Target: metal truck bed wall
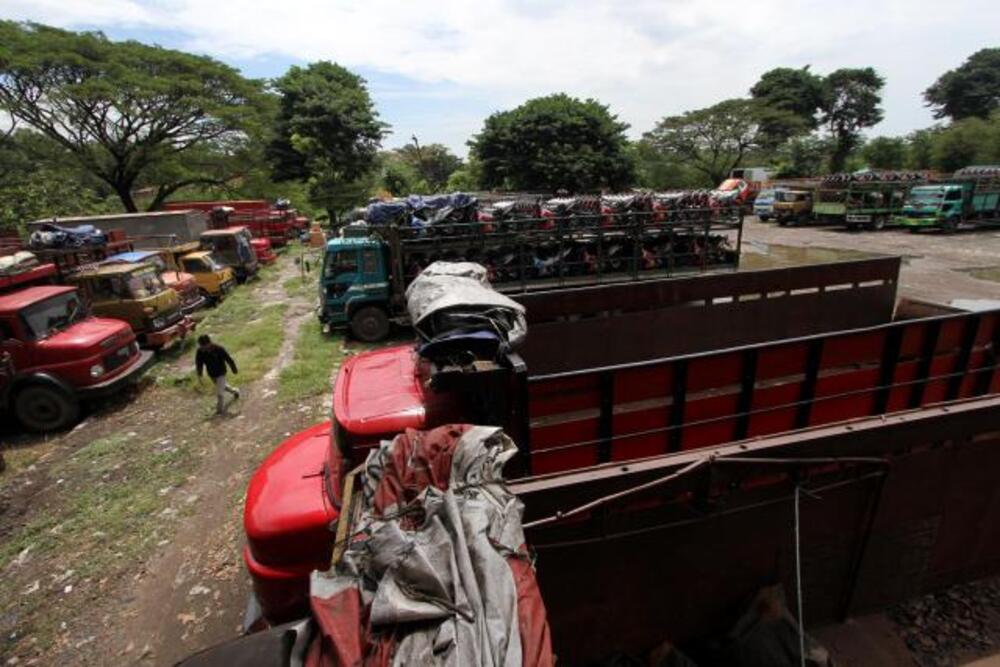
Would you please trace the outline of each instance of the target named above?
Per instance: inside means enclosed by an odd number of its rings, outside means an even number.
[[[158,235],[174,235],[186,241],[197,240],[202,232],[207,229],[207,221],[204,213],[194,210],[162,211],[90,216],[64,217],[35,221],[27,224],[29,232],[33,231],[43,224],[52,223],[67,227],[74,227],[80,225],[92,225],[105,233],[115,230],[124,230],[128,237],[136,237]]]
[[[632,362],[840,330],[859,328],[885,323],[892,320],[900,263],[897,256],[786,268],[687,277],[630,284],[608,285],[519,295],[515,298],[526,307],[529,329],[527,340],[519,351],[533,375]]]
[[[999,392],[996,354],[1000,348],[1000,310],[900,321],[871,327],[630,364],[545,375],[520,376],[524,389],[515,393],[521,402],[514,406],[512,431],[531,474],[577,469],[611,461],[623,461],[700,448],[868,416],[888,414],[941,402]]]
[[[883,607],[917,595],[1000,571],[1000,398],[994,395],[888,416],[868,417],[850,422],[641,461],[514,481],[510,488],[525,502],[527,524],[603,497],[608,502],[568,520],[527,528],[527,539],[535,551],[538,577],[560,663],[573,664],[621,650],[640,655],[665,640],[680,644],[729,631],[760,586],[782,583],[792,610],[796,606],[794,492],[796,482],[808,491],[800,496],[800,532],[803,609],[807,627]],[[654,483],[700,460],[702,467],[665,483]],[[647,484],[646,490],[621,496],[624,490]]]

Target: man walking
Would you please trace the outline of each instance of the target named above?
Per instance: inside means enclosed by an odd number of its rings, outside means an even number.
[[[195,360],[197,376],[201,382],[204,369],[214,383],[217,402],[216,415],[225,415],[225,393],[230,392],[236,400],[240,398],[239,390],[228,385],[226,381],[227,365],[234,374],[238,374],[236,364],[224,347],[213,343],[208,335],[201,335],[198,339],[198,349]]]

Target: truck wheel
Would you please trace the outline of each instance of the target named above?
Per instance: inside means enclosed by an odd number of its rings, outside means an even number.
[[[18,392],[14,400],[14,413],[23,426],[29,430],[39,432],[63,429],[76,421],[80,411],[79,403],[76,398],[59,388],[46,385],[37,384],[26,387]]]
[[[366,342],[376,342],[388,337],[390,324],[384,310],[375,306],[367,306],[358,310],[352,317],[350,326],[352,335],[359,340]]]
[[[942,228],[945,234],[950,234],[955,233],[958,227],[958,223],[957,219],[952,217],[953,218],[946,218],[943,222]]]
[[[869,229],[875,231],[880,231],[884,229],[886,220],[884,216],[874,216],[870,224]]]

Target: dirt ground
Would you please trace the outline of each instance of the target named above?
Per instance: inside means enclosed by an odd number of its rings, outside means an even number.
[[[264,314],[249,314],[246,326],[259,326],[281,344],[258,352],[264,372],[246,381],[235,377],[243,393],[224,419],[211,416],[212,398],[189,381],[193,350],[170,354],[154,368],[148,381],[132,395],[105,404],[72,431],[47,437],[29,437],[8,425],[0,429],[9,467],[0,477],[0,664],[167,665],[202,648],[238,635],[250,587],[241,558],[243,494],[255,466],[286,436],[329,416],[329,383],[320,390],[285,391],[284,372],[304,350],[303,326],[313,326],[314,290],[287,286],[300,271],[289,252],[266,278],[248,288],[259,311],[283,304],[271,329]],[[783,228],[750,220],[745,227],[743,264],[748,268],[856,257],[861,253],[901,254],[905,258],[900,287],[903,295],[939,301],[1000,299],[1000,231],[968,232],[950,236],[889,230],[876,233],[853,233],[821,228]],[[928,617],[961,619],[961,604],[936,604],[923,611],[903,610],[853,621],[862,631],[843,626],[823,631],[843,664],[947,664],[999,650],[1000,625],[974,629],[985,640],[953,651],[936,639],[932,650],[914,638],[913,628]],[[872,641],[887,652],[874,662],[856,659],[857,647]],[[991,609],[990,618],[999,618],[995,594],[978,601]],[[325,339],[339,354],[352,349],[341,338]]]

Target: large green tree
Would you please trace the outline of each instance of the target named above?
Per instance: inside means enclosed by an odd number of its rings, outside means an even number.
[[[438,191],[446,187],[450,175],[462,166],[462,160],[455,155],[445,145],[434,143],[421,145],[415,136],[413,141],[392,152],[404,163],[408,165],[416,172],[431,191]]]
[[[234,69],[212,59],[130,41],[115,43],[99,33],[77,33],[36,24],[1,21],[0,26],[0,110],[60,144],[85,169],[113,189],[126,210],[135,211],[134,189],[143,186],[153,186],[152,208],[182,187],[195,184],[218,183],[237,176],[245,161],[239,156],[260,124],[266,108],[261,83],[245,79]],[[153,170],[159,171],[156,179],[149,178]],[[189,168],[196,161],[199,169]]]
[[[928,106],[933,108],[935,117],[959,120],[970,117],[987,118],[992,111],[1000,108],[1000,48],[988,48],[975,52],[960,66],[943,74],[923,93]]]
[[[606,106],[593,99],[580,100],[561,93],[533,99],[512,110],[494,113],[486,119],[482,131],[469,142],[472,154],[482,165],[482,186],[524,190],[554,190],[587,191],[602,188],[620,189],[631,185],[634,177],[634,167],[629,155],[625,133],[628,125],[619,121]]]
[[[378,151],[387,126],[380,121],[363,79],[335,63],[320,61],[304,67],[293,66],[286,74],[274,82],[274,87],[280,95],[280,105],[275,126],[274,137],[268,148],[275,178],[279,180],[306,180],[313,203],[327,211],[332,223],[336,223],[339,214],[364,200],[374,185]]]
[[[883,137],[874,137],[861,148],[861,154],[869,168],[876,169],[900,169],[905,166],[907,159],[907,143],[905,139],[897,137]]]
[[[824,79],[824,95],[822,121],[836,142],[830,161],[830,171],[842,171],[850,154],[858,147],[861,141],[861,129],[873,126],[882,120],[883,114],[881,107],[881,91],[885,80],[871,67],[854,69],[850,68],[835,70]]]
[[[934,169],[949,172],[975,164],[994,164],[1000,161],[1000,111],[996,111],[988,118],[969,117],[951,124],[934,135],[931,152]]]
[[[707,184],[716,185],[728,176],[732,169],[741,165],[748,155],[769,144],[768,127],[778,123],[792,126],[799,122],[793,113],[772,108],[755,100],[743,99],[730,99],[704,109],[689,111],[679,116],[667,117],[658,122],[654,129],[643,136],[642,142],[664,156],[682,160],[707,179]]]
[[[818,126],[817,114],[824,105],[824,83],[822,77],[812,73],[808,65],[802,68],[775,68],[763,74],[760,79],[750,90],[752,98],[774,109],[791,113],[797,121],[789,126],[776,120],[765,126],[764,130],[773,144],[777,145],[795,135],[815,130]]]

